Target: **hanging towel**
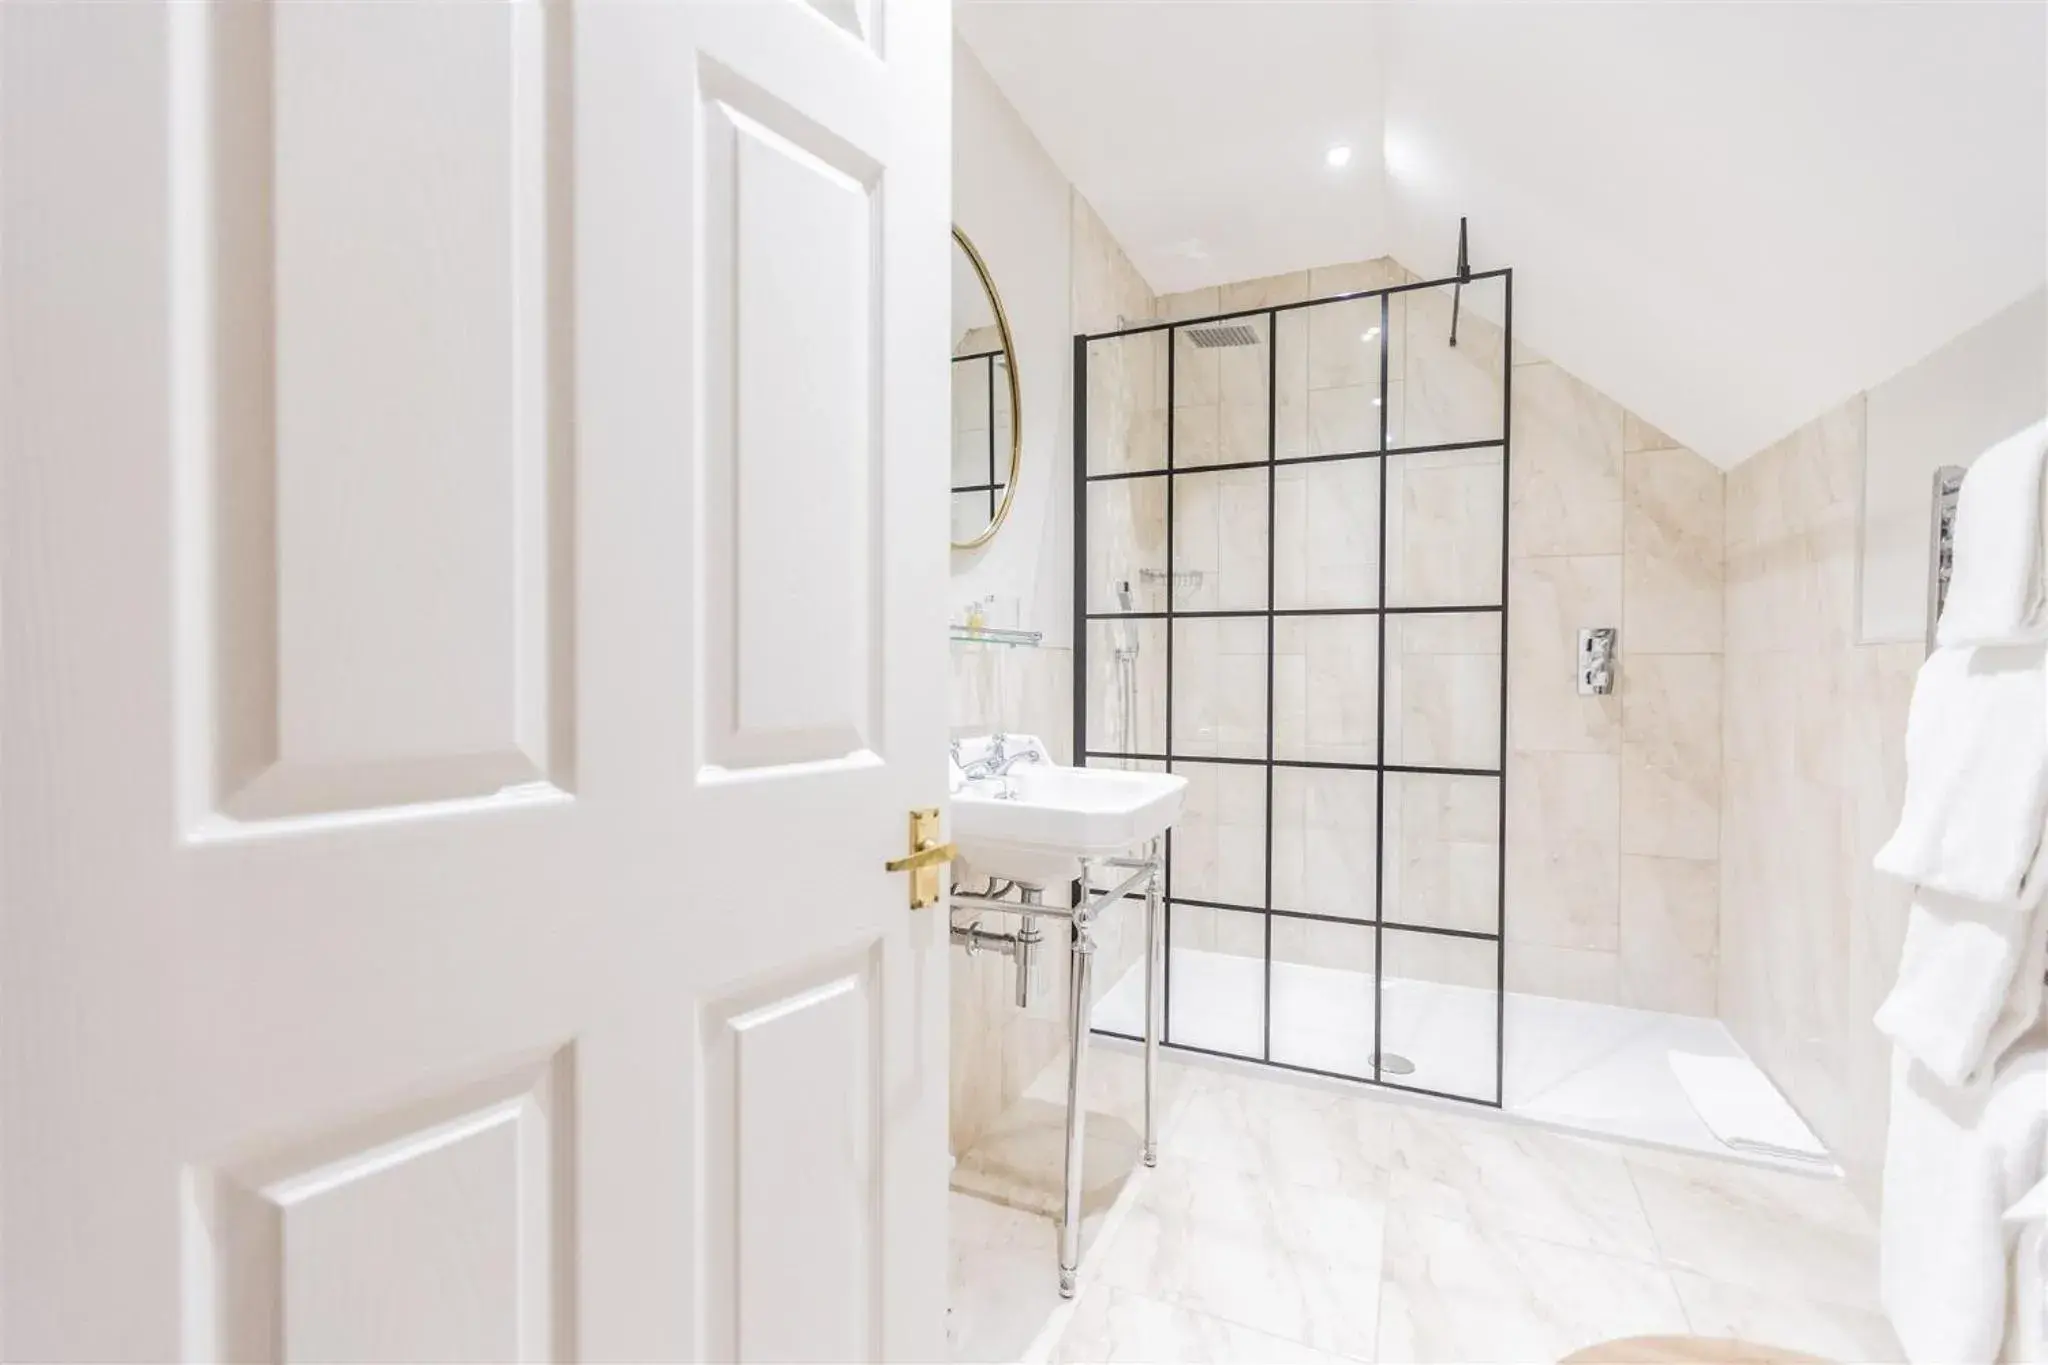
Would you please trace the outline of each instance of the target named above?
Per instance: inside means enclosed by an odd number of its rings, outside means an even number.
[[[1881,1212],[1881,1289],[1883,1305],[1911,1361],[1962,1365],[1995,1360],[2005,1331],[2009,1255],[2016,1239],[2004,1213],[2041,1177],[2048,1155],[2048,1037],[2036,1030],[2010,1054],[1988,1082],[1960,1089],[1945,1086],[1903,1053],[1895,1053]]]
[[[2037,894],[2032,906],[1992,905],[1921,889],[1909,909],[1897,981],[1874,1017],[1876,1026],[1904,1052],[1949,1086],[1965,1086],[1979,1079],[2041,1016],[2044,971],[2048,969],[2048,901]],[[2028,878],[2037,885],[2041,876],[2038,864]]]
[[[2043,420],[1992,447],[1974,461],[1962,485],[1955,514],[1953,560],[1945,606],[1937,626],[1936,642],[1940,646],[2013,643],[2048,638],[2048,555],[2043,546],[2044,464],[2048,464],[2048,420]]]
[[[1939,648],[1924,662],[1917,679],[1907,719],[1905,792],[1900,824],[1874,860],[1877,868],[1927,888],[1991,903],[2015,903],[2031,899],[2024,882],[2048,820],[2048,675],[2044,675],[2043,644],[2001,647]]]

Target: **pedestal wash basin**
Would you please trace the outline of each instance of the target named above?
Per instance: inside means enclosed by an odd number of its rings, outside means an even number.
[[[1002,774],[965,781],[953,792],[952,837],[974,874],[1040,887],[1059,886],[1080,877],[1083,861],[1118,856],[1164,832],[1177,819],[1184,803],[1187,779],[1178,774],[1064,767],[1041,763],[1018,763]]]

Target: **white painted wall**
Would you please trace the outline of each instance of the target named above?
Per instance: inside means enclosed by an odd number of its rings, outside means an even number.
[[[993,593],[1001,600],[992,623],[1004,625],[1003,605],[1017,603],[1016,625],[1044,632],[1045,646],[1070,646],[1072,629],[1070,221],[1072,188],[970,51],[957,40],[954,49],[954,219],[980,250],[1000,291],[1013,330],[1021,395],[1023,452],[1020,479],[1009,516],[995,536],[981,548],[952,553],[952,605],[956,620],[964,603]]]
[[[1933,471],[1944,465],[1969,465],[1979,453],[2048,414],[2048,289],[2038,289],[1868,392],[1859,575],[1859,630],[1863,643],[1922,640],[1925,633]]]

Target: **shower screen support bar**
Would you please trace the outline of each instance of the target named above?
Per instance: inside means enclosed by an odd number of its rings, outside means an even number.
[[[1453,302],[1451,324],[1449,336],[1449,346],[1457,347],[1462,287],[1471,277],[1468,252],[1467,219],[1461,215],[1459,223],[1455,281],[1453,285]]]

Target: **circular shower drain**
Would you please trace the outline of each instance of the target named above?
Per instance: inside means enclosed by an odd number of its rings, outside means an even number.
[[[1406,1057],[1393,1053],[1374,1054],[1373,1060],[1376,1067],[1380,1072],[1387,1075],[1404,1076],[1412,1074],[1415,1070],[1415,1064]]]

